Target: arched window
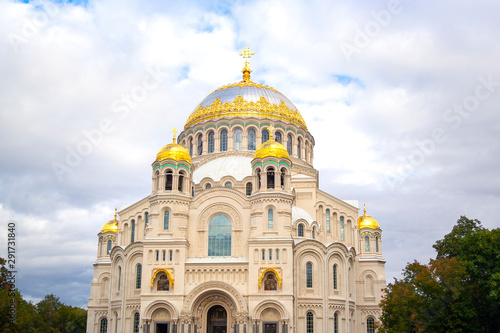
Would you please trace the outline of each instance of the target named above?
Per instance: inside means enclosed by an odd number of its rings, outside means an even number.
[[[261,187],[261,172],[259,168],[257,171],[258,185],[258,189],[262,188]]]
[[[276,260],[279,260],[279,253],[280,253],[278,248],[277,250],[276,248]]]
[[[274,189],[275,187],[275,172],[274,168],[270,167],[267,170],[267,189]]]
[[[109,240],[107,242],[107,254],[110,254],[112,246],[112,242],[113,241]]]
[[[232,183],[229,181],[228,180],[225,184],[225,187],[230,188],[232,188]]]
[[[169,252],[169,261],[172,261],[173,259],[173,252],[171,249]]]
[[[330,233],[330,211],[328,208],[326,211],[326,223],[327,233]]]
[[[374,320],[372,317],[368,317],[367,320],[366,325],[367,329],[367,333],[375,333],[375,329]]]
[[[249,129],[248,132],[248,150],[255,150],[256,148],[256,131],[253,129]]]
[[[163,250],[162,253],[162,260],[165,261],[166,259],[166,250]]]
[[[145,224],[147,225],[149,222],[149,216],[148,212],[145,212]]]
[[[274,210],[270,209],[268,211],[268,229],[273,229],[273,211]]]
[[[166,191],[170,191],[172,190],[173,178],[172,172],[173,171],[169,170],[166,172],[165,189]]]
[[[252,194],[252,183],[250,182],[249,181],[246,185],[246,195],[249,196]]]
[[[292,155],[292,151],[293,143],[292,137],[289,133],[287,136],[287,151],[290,156]]]
[[[141,287],[142,268],[142,265],[140,264],[138,264],[136,270],[136,289],[140,289]]]
[[[157,249],[155,253],[156,255],[156,261],[159,261],[159,252]]]
[[[271,249],[267,252],[269,252],[269,260],[272,260],[272,250]]]
[[[376,251],[378,254],[379,250],[379,240],[378,235],[375,239]]]
[[[214,133],[212,130],[208,135],[208,153],[213,153],[214,151],[214,146],[215,142]]]
[[[304,235],[304,228],[303,224],[299,224],[298,227],[298,235],[299,237],[303,237]]]
[[[316,229],[317,228],[313,227],[312,232],[312,238],[315,239]]]
[[[308,288],[312,288],[313,286],[312,267],[312,263],[310,262],[309,261],[306,265],[306,287]]]
[[[181,192],[183,191],[183,187],[184,179],[185,174],[184,171],[180,171],[178,179],[178,191]]]
[[[197,144],[197,152],[198,156],[201,156],[203,152],[203,136],[201,133],[198,137]]]
[[[226,216],[220,214],[215,216],[211,219],[209,223],[208,238],[208,256],[231,256],[231,234],[232,230],[231,223],[230,219]]]
[[[269,141],[269,131],[266,129],[262,131],[262,143]]]
[[[344,217],[342,217],[344,216],[340,217],[340,235],[341,241],[344,241],[345,239],[344,222]]]
[[[335,290],[339,289],[338,288],[337,272],[338,268],[337,264],[334,264],[333,267],[333,289]]]
[[[192,189],[191,194],[193,198],[195,195],[194,185],[193,187],[192,185]]]
[[[207,183],[205,187],[205,189],[210,189],[212,187],[210,183]]]
[[[280,178],[280,184],[282,189],[284,189],[285,185],[285,181],[286,169],[284,168],[281,169]]]
[[[121,285],[121,268],[119,265],[118,270],[118,283],[117,290],[120,291]]]
[[[117,330],[118,324],[118,314],[119,313],[115,312],[115,333],[118,333],[118,328]]]
[[[164,213],[164,230],[168,230],[169,228],[169,212],[167,209]]]
[[[277,131],[275,133],[275,141],[280,142],[278,143],[282,144],[282,136],[281,132]]]
[[[131,223],[131,243],[135,242],[134,241],[135,235],[135,220],[132,220]]]
[[[242,130],[238,128],[239,129],[235,129],[233,139],[233,147],[234,151],[240,151],[242,148]]]
[[[309,162],[308,149],[308,142],[306,141],[304,145],[304,157],[305,161]]]
[[[191,137],[189,140],[189,153],[191,157],[193,154],[193,141]]]
[[[339,331],[339,327],[338,314],[337,311],[334,315],[334,333],[338,333]]]
[[[107,333],[107,325],[108,323],[107,318],[102,318],[100,322],[100,333]]]
[[[301,156],[301,140],[299,137],[297,145],[297,155],[300,160]]]
[[[220,151],[227,151],[228,145],[228,136],[227,129],[226,131],[225,129],[220,132]]]
[[[370,241],[369,236],[365,236],[365,251],[368,252],[370,251]]]
[[[263,250],[261,251],[262,255],[262,261],[265,261],[265,250]]]
[[[306,319],[306,332],[309,333],[314,333],[314,320],[313,313],[311,312],[307,312]]]
[[[140,316],[138,312],[136,312],[134,316],[133,329],[133,333],[139,333],[139,326]]]

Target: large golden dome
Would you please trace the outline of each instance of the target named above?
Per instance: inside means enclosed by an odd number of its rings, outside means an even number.
[[[366,215],[366,206],[364,209],[364,215],[359,217],[358,220],[358,228],[360,229],[367,228],[374,229],[378,229],[380,228],[379,224],[373,217],[369,216]]]
[[[250,81],[250,74],[251,70],[247,60],[242,71],[243,75],[243,81],[223,86],[217,89],[202,100],[201,102],[190,115],[187,120],[184,129],[194,125],[208,120],[226,117],[257,117],[268,118],[285,121],[296,125],[307,130],[305,122],[295,105],[285,96],[274,88]]]
[[[111,232],[116,233],[118,230],[118,222],[116,218],[117,216],[117,210],[115,207],[115,212],[114,219],[110,220],[106,223],[104,225],[101,230],[101,232]]]
[[[156,161],[160,161],[170,159],[177,161],[186,161],[191,163],[191,157],[187,149],[180,145],[175,142],[175,135],[174,137],[174,142],[163,147],[158,153],[156,157]]]

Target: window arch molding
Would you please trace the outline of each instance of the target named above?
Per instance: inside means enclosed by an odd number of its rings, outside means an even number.
[[[201,256],[205,256],[208,252],[208,239],[209,223],[212,218],[217,215],[226,215],[230,219],[232,228],[231,241],[232,243],[237,244],[237,242],[241,242],[241,231],[243,231],[242,224],[242,218],[238,210],[230,204],[216,204],[205,208],[201,213],[197,225],[197,230],[203,230],[199,235],[198,242],[199,240],[198,255]],[[242,250],[235,246],[235,251],[232,251],[231,256],[238,256],[242,255],[241,251]]]
[[[232,128],[232,143],[233,151],[241,151],[243,148],[243,140],[244,142],[243,136],[244,130],[241,126],[237,126]]]
[[[260,131],[255,127],[251,126],[246,129],[247,146],[247,150],[254,151],[256,150],[257,146],[257,133]]]

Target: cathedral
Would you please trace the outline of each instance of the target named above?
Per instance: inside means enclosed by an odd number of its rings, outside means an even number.
[[[290,100],[274,88],[251,81],[248,59],[253,53],[246,47],[240,54],[245,58],[242,81],[222,86],[205,97],[188,117],[182,132],[174,131],[173,142],[160,149],[151,166],[152,184],[151,194],[114,214],[114,218],[105,223],[98,235],[97,253],[88,306],[87,332],[134,333],[272,333],[375,332],[375,325],[381,313],[379,305],[385,284],[385,261],[382,254],[382,232],[377,221],[364,211],[359,216],[358,200],[343,200],[319,189],[319,174],[313,165],[315,140],[298,110]]]

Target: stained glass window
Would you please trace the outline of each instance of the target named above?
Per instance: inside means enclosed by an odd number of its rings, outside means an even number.
[[[213,153],[214,151],[214,141],[215,141],[214,137],[214,133],[212,130],[208,135],[208,153]]]
[[[227,216],[223,215],[216,215],[211,219],[209,223],[208,242],[208,256],[231,256],[231,235],[232,229],[230,220]]]
[[[220,151],[227,151],[228,145],[228,140],[227,129],[226,131],[225,129],[220,132]]]
[[[269,131],[267,130],[263,130],[262,133],[262,143],[269,141]]]
[[[314,331],[314,318],[312,312],[307,312],[306,318],[307,316],[306,323],[306,332],[309,333],[313,333]]]
[[[330,233],[330,211],[328,208],[326,211],[326,223],[327,233]]]
[[[248,132],[248,150],[256,150],[256,131],[253,129],[249,129]]]
[[[142,270],[142,265],[140,264],[137,265],[136,274],[136,288],[139,289],[141,288],[141,284]]]
[[[108,321],[107,323],[107,318],[102,318],[100,324],[100,333],[107,333],[107,327]]]
[[[168,230],[169,228],[169,211],[167,211],[169,210],[165,211],[164,216],[164,230]]]
[[[344,217],[340,217],[340,233],[341,241],[344,241],[345,239],[344,222]]]
[[[313,280],[312,273],[312,264],[313,263],[309,262],[306,265],[306,287],[308,288],[312,288],[313,286],[313,285],[312,278]]]
[[[242,149],[242,130],[238,128],[239,129],[235,129],[234,133],[233,142],[233,146],[235,151],[238,151]]]

